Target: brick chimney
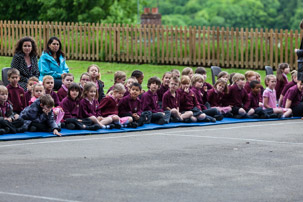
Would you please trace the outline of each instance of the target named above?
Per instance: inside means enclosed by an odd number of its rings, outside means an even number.
[[[141,25],[161,25],[161,14],[158,13],[158,8],[151,8],[153,9],[148,8],[144,8],[144,14],[141,15]]]

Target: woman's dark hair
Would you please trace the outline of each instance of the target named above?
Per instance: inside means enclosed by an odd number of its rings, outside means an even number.
[[[29,57],[33,57],[37,56],[37,47],[35,41],[30,37],[26,36],[22,38],[17,42],[15,49],[14,54],[19,53],[23,53],[22,47],[24,42],[29,42],[27,41],[31,42],[32,46],[32,50],[29,55],[31,56]]]
[[[68,91],[68,95],[67,95],[70,99],[71,97],[70,96],[70,92],[71,90],[75,90],[79,92],[79,94],[76,99],[82,98],[81,97],[81,88],[77,83],[73,83],[69,86]]]
[[[55,40],[59,42],[59,48],[57,52],[56,51],[57,61],[57,62],[61,63],[60,62],[59,58],[61,54],[64,58],[65,55],[62,50],[62,46],[61,41],[56,37],[54,36],[50,38],[47,43],[46,47],[44,51],[49,54],[52,55],[52,52],[50,48],[49,47],[50,44]]]

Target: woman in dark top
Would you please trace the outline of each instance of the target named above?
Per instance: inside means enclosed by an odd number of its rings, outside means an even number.
[[[15,49],[13,58],[11,64],[11,68],[15,68],[19,70],[20,74],[20,79],[19,84],[26,92],[27,88],[27,83],[29,78],[33,76],[39,77],[40,73],[39,72],[37,60],[37,49],[35,41],[31,38],[27,36],[22,38],[21,38],[18,42]]]

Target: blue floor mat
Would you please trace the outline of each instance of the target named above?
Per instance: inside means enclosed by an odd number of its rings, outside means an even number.
[[[276,121],[282,119],[239,119],[229,118],[225,118],[221,121],[218,121],[214,123],[207,122],[193,123],[171,123],[163,125],[151,124],[146,124],[140,127],[136,128],[132,128],[110,129],[101,129],[96,131],[82,130],[74,130],[62,129],[61,134],[62,132],[62,136],[80,135],[97,134],[117,133],[126,132],[140,131],[147,130],[151,130],[169,128],[183,127],[198,126],[205,126],[225,124],[241,123],[252,122]],[[40,138],[54,137],[56,136],[49,132],[24,132],[26,133],[10,134],[0,135],[0,141],[19,140],[25,139]],[[283,119],[284,120],[296,119],[300,119],[300,117],[295,117],[291,118]]]

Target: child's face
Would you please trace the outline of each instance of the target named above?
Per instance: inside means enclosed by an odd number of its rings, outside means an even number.
[[[255,75],[248,77],[248,80],[249,82],[257,79]]]
[[[46,114],[50,113],[52,109],[52,107],[50,106],[48,106],[40,104],[41,107],[43,112]]]
[[[137,79],[139,84],[142,84],[144,78],[144,74],[142,74],[142,76],[138,78]]]
[[[256,78],[257,81],[261,82],[261,77],[257,75]]]
[[[172,80],[171,80],[169,84],[169,86],[170,90],[175,92],[178,88],[179,86],[180,85],[176,82]]]
[[[126,84],[126,86],[129,90],[130,86],[135,82],[135,80],[131,78],[129,79],[128,80]]]
[[[136,99],[140,94],[141,92],[140,88],[136,86],[132,86],[132,88],[130,90],[130,95],[132,99]]]
[[[18,83],[20,79],[20,76],[16,74],[12,74],[8,79],[11,85],[13,86],[17,86]]]
[[[276,85],[276,79],[271,78],[267,83],[267,84],[270,89],[274,89]]]
[[[74,89],[72,90],[70,90],[70,97],[74,100],[78,97],[79,93],[80,92]]]
[[[8,93],[2,92],[0,92],[0,103],[3,103],[7,101],[8,97]]]
[[[88,92],[87,94],[87,98],[90,100],[91,100],[95,99],[96,95],[96,90],[98,90],[94,87],[91,87]]]
[[[126,78],[127,77],[123,77],[118,79],[117,78],[116,83],[120,83],[124,85]]]
[[[151,88],[149,89],[153,92],[156,92],[157,91],[159,86],[158,87],[157,83],[151,83],[149,88]]]
[[[256,95],[260,93],[261,91],[261,86],[262,85],[258,84],[253,88],[251,89],[252,93]]]
[[[52,91],[54,86],[54,80],[52,79],[46,79],[43,84],[45,89],[45,90],[50,91]]]
[[[88,72],[93,79],[96,79],[99,75],[99,71],[97,67],[93,66],[89,69],[89,72]]]
[[[34,85],[38,83],[35,81],[29,81],[27,85],[27,90],[30,91],[32,90]]]
[[[191,70],[188,75],[191,79],[193,75],[193,71]]]
[[[238,87],[242,89],[243,88],[245,84],[245,80],[241,80],[241,79],[237,81],[236,84]]]
[[[63,78],[63,81],[62,81],[64,85],[68,88],[69,87],[72,82],[73,84],[73,77],[71,76],[66,76],[64,80]]]
[[[288,74],[290,72],[290,68],[288,67],[284,69],[283,72],[284,74]]]
[[[33,96],[37,98],[41,97],[44,93],[44,88],[41,86],[37,86],[34,88],[33,95]]]
[[[190,87],[190,83],[182,83],[181,85],[181,89],[184,89],[182,90],[187,89]]]
[[[203,86],[203,81],[201,80],[200,80],[196,81],[196,83],[194,85],[195,88],[201,89]]]
[[[302,91],[303,87],[303,82],[302,81],[298,81],[297,84],[298,90],[301,91]]]
[[[205,82],[207,78],[207,74],[202,74],[202,76],[204,80]]]
[[[173,72],[173,75],[171,76],[175,77],[180,78],[180,72]]]
[[[113,93],[113,97],[119,100],[122,98],[123,98],[123,97],[125,93],[125,91],[114,91]]]
[[[89,76],[85,75],[84,74],[80,80],[81,87],[82,86],[84,86],[87,82],[91,81],[90,80]]]
[[[165,86],[169,86],[170,80],[172,76],[172,74],[165,74],[165,75],[162,80],[163,85]]]
[[[221,79],[225,81],[228,82],[229,78],[229,76],[227,75],[225,75],[220,78]]]
[[[224,91],[225,85],[222,83],[218,83],[216,86],[216,90],[221,93]]]

